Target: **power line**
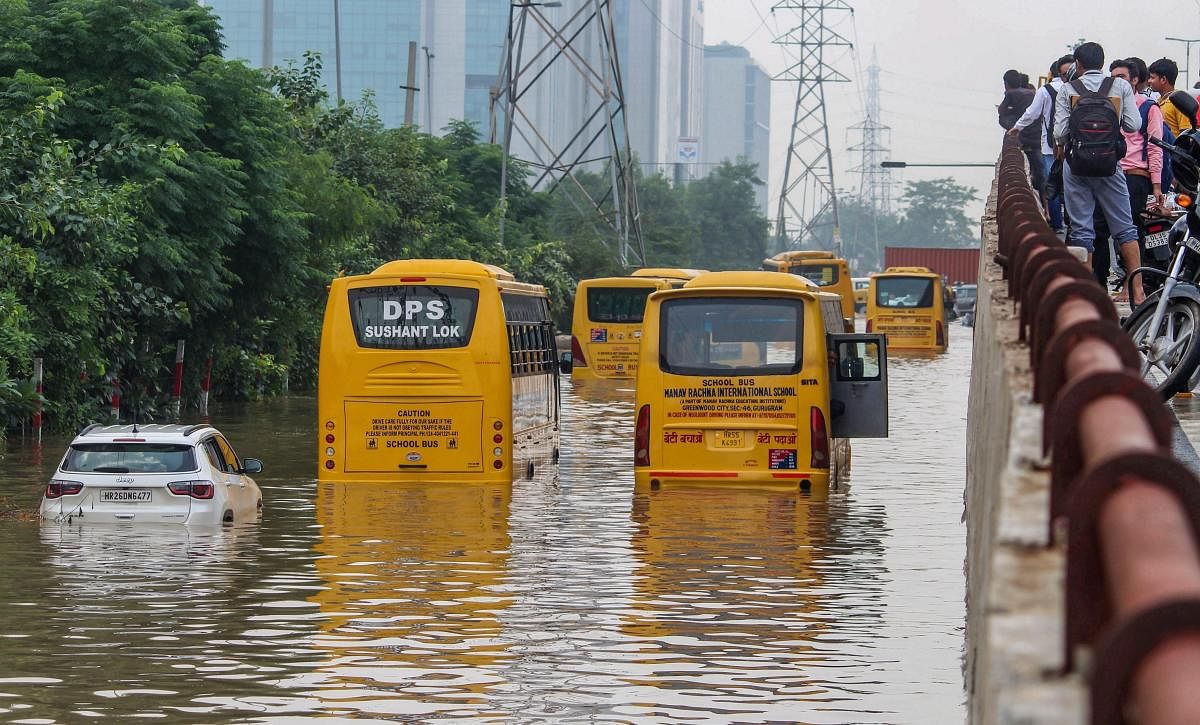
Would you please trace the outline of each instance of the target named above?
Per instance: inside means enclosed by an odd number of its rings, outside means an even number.
[[[667,31],[671,35],[685,45],[693,49],[703,51],[703,46],[697,46],[684,38],[666,24],[655,12],[645,0],[639,0],[641,4],[650,14],[655,20],[661,28]]]

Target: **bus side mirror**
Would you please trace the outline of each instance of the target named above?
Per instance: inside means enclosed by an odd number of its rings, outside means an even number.
[[[572,372],[573,363],[572,352],[560,352],[559,361],[559,369],[561,373],[566,374]]]

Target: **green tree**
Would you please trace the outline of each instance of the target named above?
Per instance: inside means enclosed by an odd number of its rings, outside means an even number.
[[[710,270],[757,269],[766,255],[769,223],[758,210],[754,187],[762,182],[757,176],[756,164],[746,162],[734,163],[727,161],[714,168],[708,176],[685,186],[686,209],[696,228],[696,250],[693,256],[696,264]]]
[[[927,181],[907,182],[905,191],[900,200],[904,206],[904,219],[897,233],[896,243],[905,246],[937,246],[960,247],[976,246],[978,242],[977,224],[965,215],[964,208],[978,197],[972,188],[955,183],[950,177]]]

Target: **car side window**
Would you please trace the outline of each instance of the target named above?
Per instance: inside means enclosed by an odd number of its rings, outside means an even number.
[[[217,436],[216,439],[221,454],[226,463],[226,471],[230,473],[238,473],[242,470],[240,462],[229,443],[221,436]]]
[[[201,443],[201,447],[214,469],[221,471],[225,471],[225,464],[221,456],[218,448],[214,439],[210,438]]]

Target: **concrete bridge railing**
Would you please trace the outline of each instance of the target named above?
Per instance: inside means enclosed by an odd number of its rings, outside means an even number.
[[[1159,397],[1141,380],[1139,355],[1120,327],[1112,300],[1048,227],[1029,184],[1021,151],[1007,138],[984,218],[968,421],[967,522],[967,650],[964,664],[972,723],[998,723],[1200,723],[1200,480],[1170,455],[1171,417]]]

